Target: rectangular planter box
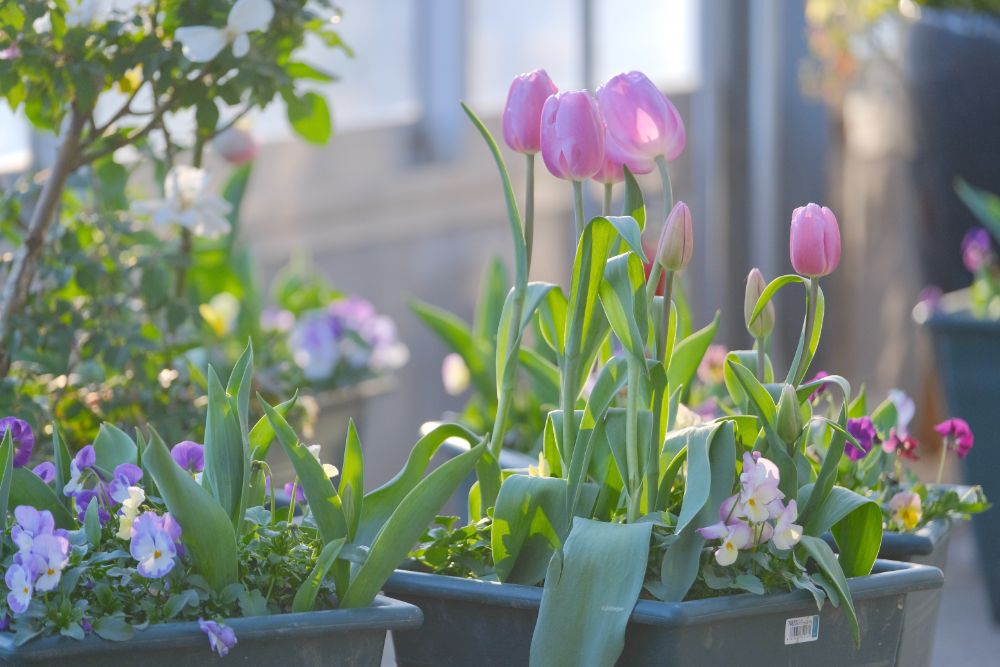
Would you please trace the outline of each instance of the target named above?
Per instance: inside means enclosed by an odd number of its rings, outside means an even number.
[[[849,665],[896,665],[903,620],[903,609],[907,596],[918,591],[940,589],[944,578],[939,570],[931,567],[878,560],[873,575],[849,580],[861,628],[861,648],[855,648],[846,614],[826,603],[819,614],[812,596],[802,590],[762,596],[745,594],[677,603],[640,600],[633,611],[619,665],[701,665],[730,664],[771,666],[778,664],[842,667]],[[421,632],[393,632],[398,667],[461,665],[488,667],[527,665],[531,638],[542,594],[542,588],[509,584],[500,584],[398,570],[384,587],[388,593],[421,607],[426,621]],[[787,620],[818,616],[818,632],[813,640],[785,645]]]
[[[11,633],[0,634],[0,665],[48,665],[63,664],[75,667],[107,667],[111,665],[138,665],[142,667],[187,667],[201,665],[242,665],[286,667],[296,665],[380,667],[387,630],[416,630],[422,623],[421,611],[411,604],[380,596],[371,606],[363,609],[345,609],[228,619],[225,624],[236,632],[238,643],[224,659],[211,651],[207,637],[195,622],[168,623],[149,626],[126,642],[113,642],[91,635],[80,641],[62,637],[50,637],[31,641],[20,647],[14,646]]]

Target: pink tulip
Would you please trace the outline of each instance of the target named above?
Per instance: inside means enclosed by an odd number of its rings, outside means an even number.
[[[597,98],[609,132],[629,158],[626,163],[633,172],[648,173],[652,168],[652,161],[661,156],[670,161],[676,159],[685,148],[686,136],[683,122],[678,111],[644,74],[633,71],[615,76],[597,90]],[[643,165],[649,165],[649,169],[643,170]]]
[[[624,180],[624,173],[623,166],[627,166],[633,174],[643,174],[650,173],[655,167],[655,162],[629,153],[622,148],[610,133],[605,130],[605,150],[604,159],[601,169],[592,178],[599,183],[617,183]]]
[[[227,162],[234,165],[239,165],[254,159],[257,153],[257,143],[251,133],[239,127],[233,126],[218,134],[212,142],[214,147]]]
[[[810,203],[795,209],[792,216],[790,236],[790,253],[792,265],[797,273],[807,277],[816,278],[828,275],[837,268],[841,255],[841,243],[839,225],[831,209]]]
[[[543,106],[541,128],[541,152],[547,168],[556,177],[574,181],[583,181],[595,175],[601,167],[604,159],[604,127],[596,101],[587,91],[566,91],[550,96]]]
[[[660,235],[657,253],[657,259],[663,268],[669,271],[683,270],[689,263],[693,252],[693,235],[692,220],[690,210],[683,201],[679,201],[672,210]]]
[[[542,108],[547,98],[559,91],[542,68],[515,77],[510,86],[502,117],[502,127],[504,140],[511,149],[519,153],[534,154],[540,150],[540,131]]]

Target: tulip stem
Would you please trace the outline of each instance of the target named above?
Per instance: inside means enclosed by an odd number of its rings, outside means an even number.
[[[603,184],[603,190],[604,194],[603,199],[602,215],[607,216],[611,215],[611,211],[613,192],[613,184],[609,182]]]
[[[628,362],[628,379],[626,413],[626,453],[628,472],[629,500],[627,511],[627,523],[635,523],[639,517],[640,477],[638,449],[638,412],[640,369],[637,362],[629,355]]]
[[[765,339],[764,335],[756,338],[757,362],[757,366],[758,376],[762,384],[766,382],[765,371],[766,358]]]
[[[535,178],[534,161],[535,155],[529,152],[526,156],[526,192],[524,222],[524,233],[527,263],[529,270],[531,263],[533,243],[534,203],[534,194]]]
[[[581,181],[572,181],[574,196],[574,208],[576,232],[577,243],[582,236],[584,226],[583,189],[583,185]]]
[[[799,343],[795,359],[788,378],[786,382],[797,386],[807,371],[811,360],[808,350],[813,332],[815,320],[818,308],[818,299],[819,283],[818,278],[809,277],[808,282],[808,289],[805,320],[803,330],[802,338]]]
[[[665,273],[664,283],[663,306],[661,316],[661,327],[657,344],[657,356],[659,360],[664,366],[665,371],[670,361],[670,354],[667,349],[668,334],[671,311],[674,271],[668,270]]]
[[[669,173],[668,165],[664,156],[660,155],[655,158],[655,162],[657,166],[662,183],[664,202],[664,209],[663,214],[665,220],[669,214],[673,207],[673,198],[672,185]]]

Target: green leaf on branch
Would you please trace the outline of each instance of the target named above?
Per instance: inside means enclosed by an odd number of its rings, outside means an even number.
[[[301,96],[286,95],[285,99],[288,119],[295,132],[305,140],[315,144],[325,144],[332,135],[332,124],[329,109],[325,98],[316,92],[308,92]]]

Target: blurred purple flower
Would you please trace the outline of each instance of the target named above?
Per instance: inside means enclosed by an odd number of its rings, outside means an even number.
[[[200,628],[208,637],[211,649],[216,651],[221,656],[226,656],[231,648],[237,644],[237,639],[234,631],[230,628],[211,620],[207,621],[199,617],[198,622]]]
[[[877,433],[874,425],[870,417],[865,416],[860,418],[848,420],[847,430],[858,442],[864,451],[860,451],[850,442],[846,442],[844,446],[846,454],[851,461],[858,461],[866,457],[877,440]]]
[[[13,467],[24,467],[30,459],[35,442],[35,438],[31,426],[26,422],[11,415],[0,419],[0,439],[9,429],[15,449]]]
[[[963,263],[970,272],[975,273],[979,271],[992,255],[991,239],[988,231],[982,227],[974,227],[967,232],[961,241],[961,248]]]
[[[204,445],[191,441],[183,441],[175,445],[171,450],[171,456],[177,465],[191,473],[198,473],[203,471],[205,466],[204,455]]]
[[[303,372],[304,377],[311,381],[319,381],[329,378],[335,369],[340,357],[334,325],[328,314],[322,311],[310,311],[298,319],[288,337],[288,345],[295,362]]]
[[[811,402],[817,400],[826,390],[826,384],[823,384],[814,390],[810,395],[809,399]],[[820,371],[808,381],[810,383],[815,382],[824,378],[829,377],[828,373],[824,371]]]
[[[54,463],[50,461],[44,461],[33,468],[32,472],[37,476],[42,479],[42,481],[48,484],[55,480],[56,474],[56,469]]]
[[[305,503],[306,501],[305,495],[301,485],[295,488],[295,499],[296,503]],[[283,489],[286,496],[291,500],[294,483],[289,482],[284,485]]]
[[[283,332],[287,332],[291,330],[295,323],[295,315],[289,311],[272,306],[268,306],[263,311],[261,315],[261,325],[263,329]]]
[[[965,420],[958,418],[952,418],[935,425],[934,430],[945,439],[945,446],[955,451],[960,459],[964,458],[972,448],[974,443],[974,436],[969,425]]]
[[[918,296],[918,304],[924,304],[929,312],[933,312],[937,310],[944,294],[940,287],[931,285],[922,289]]]

